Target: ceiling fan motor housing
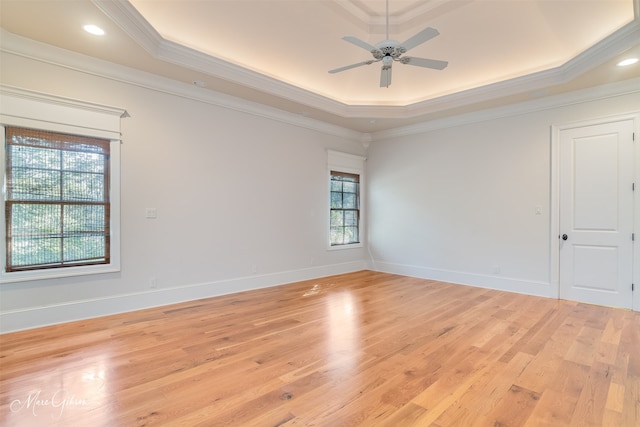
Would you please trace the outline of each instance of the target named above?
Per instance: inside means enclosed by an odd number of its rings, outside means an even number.
[[[404,53],[406,52],[406,49],[397,42],[393,40],[385,40],[375,45],[376,49],[371,52],[375,59],[380,60],[386,57],[390,57],[394,59],[394,60],[400,57]]]

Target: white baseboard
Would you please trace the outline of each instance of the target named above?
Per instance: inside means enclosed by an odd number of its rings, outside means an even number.
[[[369,260],[369,269],[381,272],[392,273],[406,276],[484,288],[536,296],[553,298],[558,296],[555,296],[550,282],[534,281],[505,277],[453,271],[401,264],[376,261],[373,263]]]
[[[352,262],[253,276],[170,288],[166,288],[96,299],[76,301],[55,305],[8,311],[0,313],[0,333],[6,333],[121,313],[234,293],[250,290],[270,287],[290,283],[363,270],[367,267],[365,261]]]

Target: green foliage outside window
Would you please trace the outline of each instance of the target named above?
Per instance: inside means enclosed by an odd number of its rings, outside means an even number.
[[[5,131],[6,183],[6,272],[83,265],[103,264],[109,262],[109,141],[100,139],[35,130],[9,127]]]
[[[359,243],[359,175],[337,172],[331,171],[330,208],[330,242],[332,246]]]

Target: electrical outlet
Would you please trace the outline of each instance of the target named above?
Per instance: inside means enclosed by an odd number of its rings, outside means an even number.
[[[149,280],[149,286],[152,290],[153,289],[157,288],[157,282],[155,277],[150,277]]]

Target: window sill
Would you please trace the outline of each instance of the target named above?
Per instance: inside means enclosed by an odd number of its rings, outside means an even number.
[[[77,276],[81,276],[99,274],[119,272],[120,268],[112,263],[113,264],[106,265],[84,266],[54,269],[12,272],[8,273],[3,271],[0,275],[0,284],[20,282],[40,280],[54,279]]]
[[[336,250],[340,250],[351,249],[361,248],[363,247],[363,243],[355,243],[353,244],[335,245],[331,246],[331,245],[326,249],[330,251]]]

